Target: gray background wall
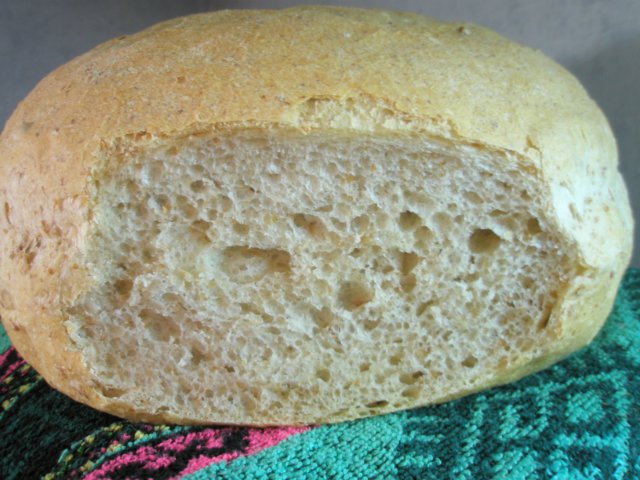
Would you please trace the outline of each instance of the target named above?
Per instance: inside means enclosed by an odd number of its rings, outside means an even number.
[[[150,0],[68,0],[62,1],[40,0],[0,0],[0,126],[4,123],[19,100],[23,98],[43,76],[62,63],[103,41],[121,34],[131,33],[164,19],[190,13],[227,8],[275,8],[304,3],[378,7],[421,12],[447,20],[468,21],[488,26],[514,40],[541,50],[565,66],[579,78],[607,115],[618,138],[622,172],[625,177],[635,211],[640,211],[640,126],[640,0],[415,0],[359,0],[335,2],[280,1]],[[637,247],[632,264],[640,268],[640,253]]]

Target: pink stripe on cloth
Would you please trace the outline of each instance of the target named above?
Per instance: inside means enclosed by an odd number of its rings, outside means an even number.
[[[310,429],[310,427],[284,427],[280,428],[266,428],[262,429],[256,428],[249,429],[248,441],[249,443],[244,452],[238,452],[226,453],[213,458],[204,456],[194,457],[189,463],[184,471],[180,473],[181,476],[193,473],[213,463],[217,463],[221,461],[229,461],[241,456],[254,454],[266,448],[274,446],[291,435],[302,433]]]
[[[154,448],[149,446],[144,446],[137,449],[135,452],[125,453],[105,463],[98,469],[85,476],[85,480],[96,480],[109,478],[109,474],[127,465],[135,463],[143,463],[147,469],[156,470],[161,468],[170,466],[174,459],[170,457],[162,456],[158,456]]]
[[[9,366],[2,376],[0,376],[0,381],[4,380],[7,377],[17,369],[26,363],[23,359],[20,359]]]
[[[14,347],[11,346],[1,354],[0,355],[0,365],[4,362],[11,352],[15,350]]]
[[[192,432],[182,436],[168,439],[158,444],[158,446],[166,450],[171,451],[179,452],[183,450],[194,441],[198,440],[203,441],[205,448],[215,448],[222,447],[223,444],[224,434],[228,429],[223,430],[217,429],[209,429],[198,432]]]
[[[253,429],[249,430],[249,445],[246,451],[247,456],[261,450],[275,445],[291,435],[302,433],[310,429],[310,427],[283,427],[281,428]]]
[[[123,453],[108,460],[95,470],[84,476],[85,480],[96,480],[110,478],[112,474],[125,467],[136,464],[148,472],[164,468],[170,468],[181,452],[195,444],[207,449],[223,448],[224,444],[224,439],[234,427],[227,428],[211,428],[195,432],[191,432],[161,441],[157,444],[142,446],[131,452]],[[269,447],[276,445],[289,436],[307,431],[309,427],[295,428],[291,426],[281,428],[249,429],[246,437],[248,444],[244,449],[235,451],[227,452],[212,457],[205,454],[197,454],[190,458],[185,467],[174,478],[179,478],[187,474],[195,472],[213,463],[232,460],[240,456],[250,455]]]

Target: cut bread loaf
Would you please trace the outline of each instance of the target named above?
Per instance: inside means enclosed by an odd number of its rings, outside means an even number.
[[[442,23],[414,14],[320,7],[268,11],[227,11],[176,19],[102,45],[51,73],[19,106],[0,137],[0,313],[14,345],[52,386],[87,405],[137,421],[271,425],[332,422],[440,402],[515,379],[546,366],[591,341],[610,311],[617,286],[630,257],[632,220],[625,187],[617,170],[616,145],[605,118],[572,75],[545,57],[478,26]]]

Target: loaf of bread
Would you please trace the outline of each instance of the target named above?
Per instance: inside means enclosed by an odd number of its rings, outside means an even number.
[[[160,422],[265,425],[333,422],[441,402],[513,380],[545,367],[590,342],[607,317],[632,248],[632,220],[627,194],[617,167],[616,144],[606,119],[575,78],[546,57],[476,25],[439,22],[416,14],[323,7],[307,7],[273,11],[225,11],[179,18],[106,43],[52,72],[19,105],[0,136],[0,314],[13,344],[52,386],[79,401],[127,419]]]

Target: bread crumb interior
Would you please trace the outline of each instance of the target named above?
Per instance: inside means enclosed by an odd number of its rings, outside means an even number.
[[[542,184],[516,161],[470,146],[452,147],[408,136],[262,131],[247,129],[162,142],[151,148],[116,151],[92,177],[93,224],[88,236],[87,259],[97,284],[69,309],[67,328],[106,396],[137,404],[149,412],[174,414],[200,421],[288,424],[336,421],[430,403],[473,388],[542,354],[553,332],[552,309],[570,273],[566,248],[544,212]]]

